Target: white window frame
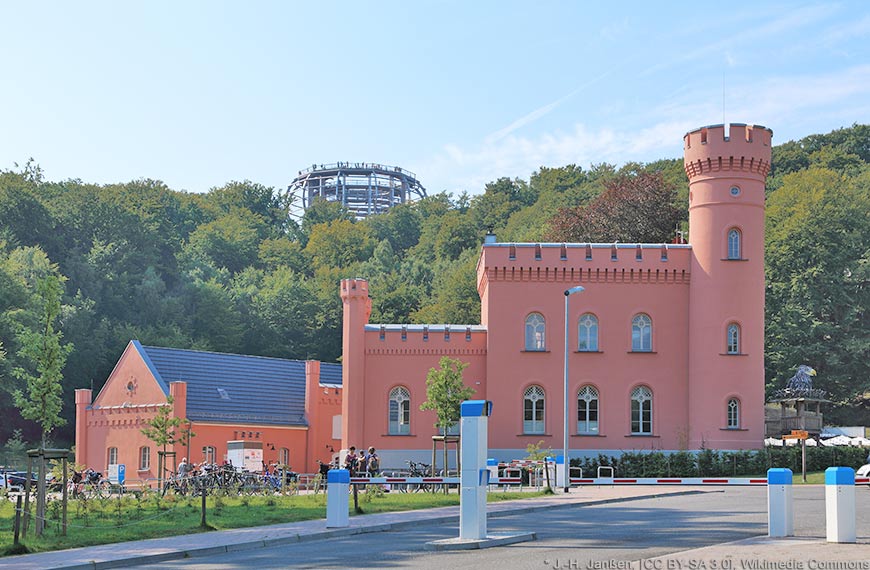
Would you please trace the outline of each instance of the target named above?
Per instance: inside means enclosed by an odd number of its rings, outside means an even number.
[[[542,387],[538,385],[532,385],[525,390],[523,400],[523,434],[545,434],[545,420],[546,398],[545,393]]]
[[[405,386],[399,386],[392,389],[389,394],[388,415],[388,421],[389,425],[388,432],[389,435],[406,435],[410,434],[410,392]]]
[[[290,451],[287,447],[283,447],[279,449],[278,456],[278,463],[285,466],[290,467]]]
[[[587,385],[582,387],[578,392],[577,399],[577,434],[599,434],[599,420],[600,406],[598,390],[593,386]]]
[[[726,330],[726,354],[740,354],[740,332],[741,334],[740,326],[736,323],[730,323]]]
[[[732,260],[742,259],[742,234],[738,228],[733,228],[728,231],[727,240],[727,259]]]
[[[546,321],[542,314],[535,312],[528,315],[525,320],[525,351],[546,351]]]
[[[732,398],[728,400],[726,412],[727,422],[727,429],[740,429],[740,401],[736,398]]]
[[[107,465],[118,465],[118,447],[109,447],[107,450]]]
[[[216,449],[214,446],[203,446],[202,449],[203,461],[206,463],[216,463],[216,456],[217,458]]]
[[[653,424],[653,395],[651,390],[645,386],[638,386],[632,391],[631,398],[631,405],[630,426],[632,435],[651,435],[653,432],[652,428]]]
[[[632,345],[632,352],[652,352],[652,320],[650,316],[643,313],[635,315],[632,319],[631,331]]]
[[[151,458],[151,454],[150,447],[146,446],[139,447],[139,471],[145,471],[149,470],[151,466],[150,462]]]
[[[578,321],[578,351],[583,352],[598,352],[599,348],[599,321],[596,315],[589,313],[582,314]]]

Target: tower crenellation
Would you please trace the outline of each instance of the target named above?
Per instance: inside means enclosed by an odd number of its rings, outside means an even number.
[[[691,131],[684,136],[684,162],[685,170],[690,181],[699,177],[710,176],[721,176],[723,172],[741,173],[743,177],[751,177],[763,181],[770,169],[772,130],[762,126],[733,123],[729,125],[715,125],[704,127]]]

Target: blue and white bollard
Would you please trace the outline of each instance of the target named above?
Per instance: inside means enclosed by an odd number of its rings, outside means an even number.
[[[485,400],[470,400],[461,403],[460,438],[461,446],[460,501],[460,539],[483,540],[487,538],[486,497],[488,478],[487,453],[488,417],[491,413],[492,403]]]
[[[768,489],[768,525],[770,537],[781,537],[794,536],[793,499],[793,475],[791,469],[779,468],[772,468],[767,471]]]
[[[852,468],[844,467],[829,467],[825,472],[826,508],[827,541],[838,543],[856,543],[855,480],[855,473]]]
[[[567,486],[565,480],[566,470],[564,467],[565,460],[564,455],[559,455],[555,457],[556,469],[556,477],[555,486],[558,488],[563,488]]]
[[[327,528],[345,527],[349,526],[349,494],[350,474],[348,470],[344,469],[333,469],[328,471],[327,476],[327,519],[326,524]]]
[[[498,479],[498,460],[492,458],[488,458],[486,462],[487,468],[489,472],[489,477],[490,481],[494,481],[494,480]]]

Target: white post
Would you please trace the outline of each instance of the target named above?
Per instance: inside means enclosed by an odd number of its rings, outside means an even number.
[[[333,469],[328,471],[327,476],[327,519],[326,524],[327,528],[341,527],[345,527],[349,526],[349,494],[350,474],[348,470],[344,469]]]
[[[827,542],[844,543],[856,543],[855,480],[855,473],[853,469],[848,467],[829,467],[825,472]]]
[[[778,468],[768,469],[767,475],[768,485],[768,525],[770,537],[781,537],[794,536],[793,501],[793,475],[791,469]]]
[[[570,487],[570,462],[568,448],[569,450],[569,371],[569,297],[573,294],[584,291],[584,287],[580,286],[576,286],[565,290],[565,332],[564,355],[564,375],[563,398],[564,405],[563,416],[563,455],[564,459],[562,484],[564,492],[568,494]],[[574,406],[576,409],[576,401]]]
[[[460,539],[483,540],[487,538],[486,495],[489,472],[487,468],[487,453],[488,417],[491,413],[492,403],[484,400],[471,400],[461,403],[460,437],[461,447],[460,498]]]

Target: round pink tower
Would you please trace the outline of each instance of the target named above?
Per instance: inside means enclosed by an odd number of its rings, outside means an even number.
[[[724,125],[715,125],[688,132],[684,138],[684,166],[689,179],[689,236],[693,251],[689,304],[689,375],[688,384],[689,424],[688,445],[690,449],[744,449],[761,447],[764,437],[764,227],[765,180],[770,168],[772,131],[764,127],[731,123],[730,130]]]

